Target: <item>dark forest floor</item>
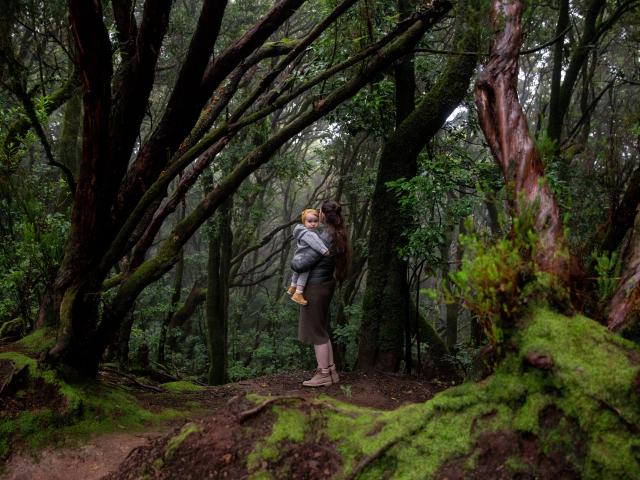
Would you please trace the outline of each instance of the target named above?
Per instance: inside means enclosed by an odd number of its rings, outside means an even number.
[[[110,474],[112,478],[122,478],[122,469],[116,473],[125,458],[131,466],[135,465],[137,452],[161,447],[163,436],[177,433],[188,422],[214,423],[212,438],[202,439],[209,445],[218,445],[219,459],[211,458],[212,451],[200,458],[203,463],[219,462],[221,478],[236,478],[233,468],[224,468],[227,463],[232,467],[225,445],[232,447],[234,452],[251,451],[255,438],[238,438],[234,433],[234,414],[251,407],[245,396],[252,394],[263,396],[292,396],[312,399],[324,394],[350,404],[382,410],[391,410],[405,404],[423,402],[451,384],[409,376],[378,373],[343,373],[339,384],[317,389],[302,388],[301,382],[310,376],[311,372],[292,372],[251,379],[217,387],[208,387],[203,391],[178,393],[166,392],[158,393],[127,386],[128,393],[133,393],[144,408],[153,411],[169,408],[183,412],[183,417],[142,431],[121,431],[101,434],[79,442],[42,450],[36,455],[31,451],[17,449],[5,464],[0,478],[16,480],[53,480],[98,479]],[[331,472],[331,460],[320,449],[299,453],[306,472],[317,470],[313,478],[327,478]],[[103,370],[100,374],[102,382],[115,388],[123,380],[116,373]],[[183,473],[197,474],[198,457],[189,460],[189,469]],[[48,399],[44,395],[40,401],[45,405]],[[39,405],[28,405],[29,410]],[[174,473],[181,477],[180,471]],[[25,406],[12,405],[16,408]]]

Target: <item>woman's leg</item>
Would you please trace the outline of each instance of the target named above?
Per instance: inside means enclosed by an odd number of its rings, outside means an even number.
[[[318,367],[320,368],[327,369],[332,362],[332,350],[330,341],[324,344],[314,345],[314,349]]]
[[[335,369],[335,365],[333,363],[333,354],[331,342],[327,340],[327,343],[317,345],[313,345],[318,366],[316,373],[312,379],[303,382],[303,386],[316,387],[338,383],[339,377]]]

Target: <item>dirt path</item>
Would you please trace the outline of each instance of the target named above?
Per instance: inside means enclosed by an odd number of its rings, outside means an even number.
[[[313,397],[322,394],[331,396],[345,402],[378,409],[392,409],[406,403],[423,402],[447,386],[411,377],[380,374],[343,374],[340,384],[317,390],[303,389],[300,383],[310,372],[293,372],[243,381],[220,387],[210,387],[206,391],[179,395],[143,393],[137,395],[142,404],[149,408],[178,407],[185,404],[185,399],[198,401],[204,408],[196,414],[191,414],[190,418],[211,416],[224,411],[230,399],[249,392],[265,395],[300,395]],[[28,454],[15,454],[8,461],[0,478],[10,480],[97,480],[114,471],[134,448],[147,444],[177,426],[175,421],[162,427],[153,427],[152,431],[135,433],[119,432],[99,435],[87,441],[80,447],[65,447],[45,450],[36,458]],[[176,423],[184,423],[187,419]]]
[[[114,433],[97,436],[81,447],[70,448],[48,449],[44,450],[38,458],[21,454],[15,455],[6,463],[6,472],[1,478],[9,480],[96,480],[111,472],[124,460],[131,450],[162,434],[162,430],[152,433],[141,433],[137,434],[123,433]]]

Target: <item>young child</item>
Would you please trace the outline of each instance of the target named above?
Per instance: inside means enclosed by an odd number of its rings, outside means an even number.
[[[294,228],[293,235],[296,240],[296,249],[293,256],[304,255],[307,250],[312,249],[325,256],[329,255],[329,251],[327,247],[314,230],[318,227],[319,220],[319,216],[316,209],[305,209],[301,215],[301,223]],[[299,273],[293,272],[290,286],[287,290],[287,294],[291,295],[291,300],[302,305],[307,305],[308,301],[304,298],[303,293],[308,278],[309,272]]]

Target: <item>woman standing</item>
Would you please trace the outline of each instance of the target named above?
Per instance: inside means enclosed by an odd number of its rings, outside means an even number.
[[[314,345],[317,367],[315,375],[309,380],[303,382],[303,386],[314,387],[330,385],[339,381],[333,357],[333,351],[328,331],[329,327],[329,306],[334,292],[336,280],[340,282],[346,277],[350,256],[347,233],[345,228],[340,206],[336,201],[327,200],[321,204],[319,219],[322,226],[317,234],[330,250],[330,256],[323,256],[312,250],[306,256],[295,256],[290,267],[297,273],[309,272],[305,294],[308,304],[300,308],[298,338],[301,342]]]

